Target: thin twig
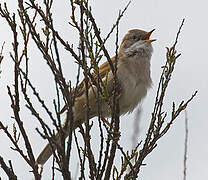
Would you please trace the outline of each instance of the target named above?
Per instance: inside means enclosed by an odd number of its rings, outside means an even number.
[[[13,171],[14,170],[10,167],[8,167],[4,161],[3,157],[0,156],[0,163],[1,167],[7,175],[10,180],[17,180],[17,177]]]

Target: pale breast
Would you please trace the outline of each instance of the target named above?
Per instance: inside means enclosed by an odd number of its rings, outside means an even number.
[[[128,112],[132,112],[133,110],[144,97],[146,96],[148,88],[151,87],[150,67],[150,61],[149,57],[142,57],[142,60],[141,58],[135,56],[133,57],[128,58],[128,62],[124,59],[119,63],[118,77],[121,83],[122,93],[120,94],[122,94],[120,98],[120,110],[121,114],[124,114]]]
[[[133,110],[144,97],[146,96],[147,92],[148,86],[142,82],[138,83],[136,79],[130,76],[128,79],[127,77],[125,82],[124,80],[121,84],[122,91],[121,95],[122,94],[119,100],[120,104],[120,110],[121,114],[124,114],[128,112],[132,112]]]

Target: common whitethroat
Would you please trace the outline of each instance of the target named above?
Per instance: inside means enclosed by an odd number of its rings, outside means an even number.
[[[136,29],[132,29],[125,35],[120,46],[117,58],[113,57],[111,59],[113,63],[117,60],[117,76],[119,83],[120,88],[119,101],[120,115],[133,111],[140,101],[146,96],[148,88],[152,87],[151,86],[152,82],[150,75],[150,62],[153,50],[151,43],[156,39],[151,40],[149,39],[154,29],[150,32],[146,32],[142,30]],[[84,83],[82,82],[79,87],[80,87],[78,95],[76,97],[75,102],[73,108],[73,130],[77,128],[80,123],[84,123],[85,119],[86,111],[86,98],[85,91],[86,89]],[[98,105],[96,95],[97,91],[97,87],[95,85],[94,87],[90,86],[88,90],[89,116],[90,119],[100,114],[98,111],[100,111],[103,117],[111,117],[111,112],[109,107],[109,103],[105,101],[101,101],[99,107],[100,109],[98,110]],[[108,60],[99,67],[99,75],[105,83],[107,78],[106,88],[109,94],[113,92],[114,78]],[[51,146],[47,144],[38,157],[35,163],[43,165],[49,158],[52,154]],[[70,131],[70,124],[68,126],[65,138],[67,137]],[[60,138],[58,133],[56,136],[57,144],[59,144]],[[67,105],[62,110],[63,113],[67,108]],[[56,149],[55,144],[52,149]],[[106,78],[106,73],[108,75]]]

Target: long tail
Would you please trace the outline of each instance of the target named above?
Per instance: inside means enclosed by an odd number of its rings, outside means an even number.
[[[57,147],[55,146],[57,145],[51,144],[48,143],[43,150],[42,150],[37,159],[36,162],[38,164],[44,165],[46,162],[50,157],[53,153],[52,149],[53,148],[54,152],[55,151]],[[63,128],[63,129],[65,132],[64,136],[64,140],[69,136],[70,128],[70,124],[68,124],[68,128],[64,127]],[[85,122],[83,121],[76,121],[73,123],[72,130],[73,131],[80,125],[78,124]],[[60,138],[63,138],[63,137],[60,137],[59,133],[58,132],[55,137],[56,142],[58,145],[61,141],[60,140]],[[52,148],[50,147],[52,146]]]
[[[52,149],[53,148],[54,152],[56,149],[56,145],[50,144],[48,143],[43,150],[42,150],[37,159],[36,162],[38,164],[44,165],[46,162],[50,157],[53,153]],[[79,125],[80,124],[84,123],[84,117],[83,119],[79,121],[75,121],[73,124],[72,131],[74,131]],[[63,137],[60,137],[59,133],[57,133],[55,137],[56,143],[60,144],[59,143],[61,142],[60,139],[61,138]],[[64,140],[69,136],[69,132],[71,131],[66,129],[64,136]],[[68,123],[68,127],[70,126]],[[91,116],[90,118],[92,118]],[[68,129],[70,129],[69,127]],[[52,148],[50,147],[52,146]]]
[[[53,153],[52,154],[52,149],[50,144],[48,143],[43,150],[42,150],[37,159],[36,162],[38,164],[44,165],[46,162],[50,157]],[[57,141],[58,143],[60,138],[58,133],[57,132],[55,139],[57,139]],[[55,145],[51,145],[53,146],[53,150],[56,150],[56,146]],[[68,135],[67,133],[65,137],[64,138],[65,140]]]
[[[47,144],[40,154],[39,155],[36,161],[37,165],[38,164],[44,165],[47,160],[49,159],[52,154],[52,150],[50,146],[50,144]]]
[[[74,109],[73,107],[74,118],[72,130],[75,130],[79,125],[80,124],[84,123],[85,117],[85,111],[86,104],[85,95],[84,95],[80,97],[75,101]],[[51,144],[47,144],[38,157],[36,161],[37,165],[38,164],[44,165],[47,160],[49,159],[52,154]],[[96,99],[94,95],[94,91],[91,89],[90,88],[89,95],[89,103],[91,108],[90,111],[89,118],[95,117],[97,113],[96,104]],[[56,137],[57,143],[61,142],[60,141],[60,137],[58,133],[57,132]],[[64,139],[66,139],[66,137],[68,137],[70,131],[67,131],[67,128],[66,131]],[[54,150],[56,150],[55,144],[53,147]],[[68,126],[69,128],[69,123]]]

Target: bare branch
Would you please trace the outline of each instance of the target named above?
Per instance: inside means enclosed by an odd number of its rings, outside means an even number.
[[[4,161],[3,157],[0,156],[0,163],[1,167],[7,175],[10,180],[17,180],[17,176],[15,175],[13,171],[12,166],[10,167],[8,167]]]

